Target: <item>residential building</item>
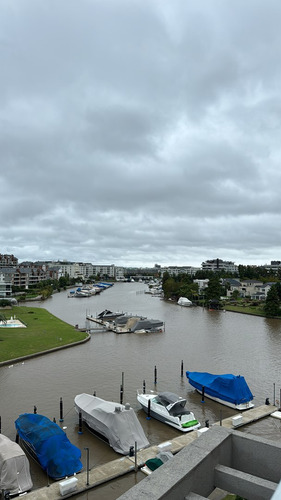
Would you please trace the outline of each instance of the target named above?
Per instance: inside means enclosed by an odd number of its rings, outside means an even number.
[[[12,255],[4,254],[0,254],[0,268],[3,267],[17,266],[18,264],[18,259]]]
[[[234,262],[228,261],[224,261],[221,259],[216,258],[218,259],[208,260],[202,263],[202,270],[209,271],[218,272],[223,271],[235,274],[236,273],[238,273],[238,266],[233,263]]]
[[[195,275],[197,271],[199,271],[202,269],[200,268],[189,266],[167,266],[169,267],[165,267],[161,268],[161,275],[163,278],[163,274],[166,272],[167,272],[172,276],[177,276],[181,274],[187,274],[191,276]]]
[[[12,273],[8,271],[8,268],[0,268],[0,298],[4,298],[9,297],[12,295]]]

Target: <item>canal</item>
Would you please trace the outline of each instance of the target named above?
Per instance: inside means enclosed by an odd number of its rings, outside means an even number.
[[[81,327],[90,326],[86,320],[87,315],[95,316],[105,309],[143,315],[150,318],[164,320],[165,327],[162,333],[117,334],[99,330],[92,331],[90,341],[79,346],[0,368],[0,413],[2,420],[2,433],[14,440],[15,436],[14,422],[20,413],[32,412],[35,405],[38,412],[58,421],[60,414],[60,397],[63,401],[64,420],[61,424],[71,441],[82,450],[82,461],[86,467],[85,446],[90,448],[90,468],[120,457],[112,449],[85,430],[82,435],[78,433],[78,419],[73,402],[76,395],[84,392],[96,395],[104,399],[119,402],[122,375],[124,379],[124,403],[128,401],[135,410],[150,443],[156,444],[178,436],[177,430],[153,420],[147,420],[136,399],[136,390],[141,388],[145,379],[147,388],[171,391],[187,398],[187,407],[194,411],[196,417],[204,426],[206,419],[211,424],[233,414],[233,410],[205,399],[205,403],[201,403],[201,397],[189,385],[185,376],[181,377],[181,362],[185,370],[219,373],[243,374],[254,396],[255,405],[263,405],[267,397],[272,402],[280,400],[281,376],[279,366],[281,351],[281,321],[220,311],[209,311],[200,307],[184,308],[148,294],[148,287],[143,283],[117,283],[97,296],[82,298],[69,298],[67,291],[60,292],[44,302],[28,303],[33,307],[43,307],[66,322]],[[98,499],[114,500],[144,476],[139,471],[98,489]],[[281,430],[279,421],[269,417],[261,421],[242,430],[274,440],[281,440]],[[35,463],[31,463],[32,476],[35,488],[48,484],[46,477]],[[97,488],[80,497],[81,500],[97,498]],[[157,371],[157,383],[155,387],[155,367]]]

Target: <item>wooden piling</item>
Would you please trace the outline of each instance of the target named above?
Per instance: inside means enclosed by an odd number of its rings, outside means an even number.
[[[59,421],[62,422],[63,422],[64,418],[63,417],[63,401],[61,396],[60,399],[60,417]]]

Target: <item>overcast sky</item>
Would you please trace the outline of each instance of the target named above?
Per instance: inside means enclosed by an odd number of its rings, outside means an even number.
[[[0,253],[14,254],[20,261],[64,259],[102,264],[147,266],[160,265],[199,265],[207,259],[219,258],[241,264],[262,264],[281,259],[281,130],[281,1],[276,0],[0,0]]]

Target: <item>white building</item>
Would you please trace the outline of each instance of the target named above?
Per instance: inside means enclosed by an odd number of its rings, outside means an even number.
[[[215,259],[211,260],[208,260],[202,263],[202,270],[207,271],[211,271],[215,272],[224,271],[232,273],[238,273],[238,266],[233,263],[234,262],[228,261],[224,261],[221,259]]]

